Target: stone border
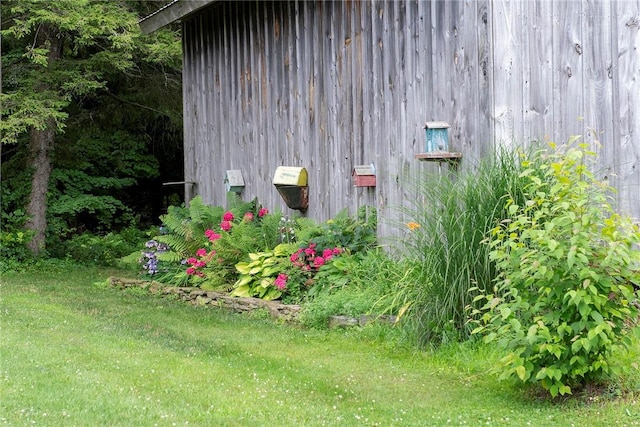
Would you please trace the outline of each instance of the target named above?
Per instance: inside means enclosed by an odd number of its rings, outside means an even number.
[[[162,296],[169,296],[173,295],[183,301],[196,305],[206,305],[215,307],[228,309],[238,313],[249,312],[259,309],[266,309],[275,318],[287,321],[295,321],[301,309],[300,305],[291,305],[283,304],[277,301],[267,301],[256,298],[234,297],[224,293],[210,291],[206,291],[196,287],[180,287],[164,285],[158,282],[123,278],[111,277],[107,280],[110,286],[123,290],[131,288],[143,289],[153,295]]]

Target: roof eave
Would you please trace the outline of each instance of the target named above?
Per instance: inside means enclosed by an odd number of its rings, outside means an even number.
[[[182,19],[211,4],[221,0],[175,0],[154,13],[140,20],[139,23],[142,33],[149,34],[165,26]]]

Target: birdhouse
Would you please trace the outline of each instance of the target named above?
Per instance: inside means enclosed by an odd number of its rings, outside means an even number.
[[[301,167],[297,167],[280,166],[276,170],[273,180],[274,185],[289,208],[303,212],[307,210],[308,206],[308,191],[307,172],[305,168]]]
[[[226,192],[233,192],[238,194],[242,193],[245,186],[244,180],[242,175],[241,170],[227,170],[225,174],[224,182],[226,190]]]
[[[437,151],[449,151],[448,136],[448,128],[451,126],[446,122],[438,121],[440,122],[427,122],[424,127],[426,131],[426,145],[425,150],[427,153]]]
[[[369,165],[359,165],[355,166],[353,170],[352,175],[353,182],[355,187],[376,187],[376,178],[374,164]]]

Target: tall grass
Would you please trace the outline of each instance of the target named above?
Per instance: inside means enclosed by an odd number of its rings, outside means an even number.
[[[500,148],[494,155],[479,161],[475,167],[459,173],[452,169],[439,173],[427,173],[408,178],[414,193],[407,205],[400,208],[403,217],[413,223],[409,229],[406,222],[398,225],[404,229],[401,250],[407,258],[411,273],[398,286],[393,299],[395,306],[406,308],[404,322],[419,343],[440,342],[452,339],[463,339],[469,337],[470,329],[466,324],[466,307],[473,303],[469,288],[476,286],[483,290],[491,286],[496,273],[494,264],[489,258],[489,249],[483,242],[489,230],[505,217],[505,196],[521,194],[519,150],[511,148]]]

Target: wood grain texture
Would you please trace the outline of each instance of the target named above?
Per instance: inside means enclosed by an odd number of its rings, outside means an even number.
[[[528,143],[534,139],[564,142],[573,134],[601,143],[599,171],[618,188],[619,208],[640,218],[640,0],[616,1],[514,1],[502,0],[408,1],[351,1],[226,2],[202,11],[183,22],[184,72],[185,180],[198,183],[187,189],[187,199],[199,193],[208,204],[225,205],[224,172],[240,168],[245,179],[244,200],[256,198],[266,207],[292,215],[271,183],[276,166],[306,166],[309,174],[309,209],[305,215],[324,221],[344,208],[354,214],[360,205],[378,208],[381,235],[394,235],[393,223],[402,220],[396,209],[410,196],[404,176],[428,169],[437,170],[439,165],[415,159],[425,146],[425,121],[449,121],[450,151],[463,153],[459,170],[466,170],[493,150],[496,143]],[[351,175],[354,165],[375,164],[377,187],[354,187]]]

